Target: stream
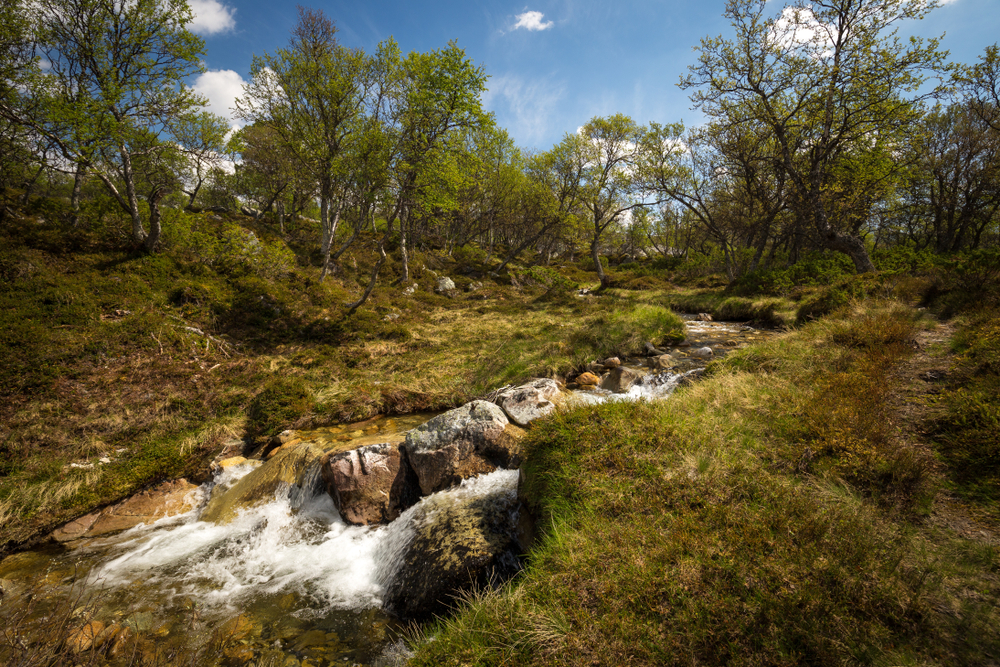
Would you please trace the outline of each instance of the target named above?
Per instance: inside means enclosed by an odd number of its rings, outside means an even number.
[[[318,461],[311,462],[294,484],[282,484],[264,500],[249,506],[234,506],[227,521],[201,521],[206,509],[224,504],[228,493],[261,463],[250,461],[221,468],[211,480],[189,492],[190,511],[109,536],[86,538],[11,555],[0,563],[0,585],[5,603],[18,598],[33,580],[31,607],[0,604],[0,624],[10,622],[11,614],[24,613],[26,622],[43,622],[71,606],[74,618],[96,619],[103,628],[114,628],[102,650],[109,664],[125,664],[136,651],[149,661],[170,661],[170,654],[185,656],[201,650],[223,655],[223,664],[267,664],[287,666],[392,665],[399,650],[402,625],[381,611],[382,596],[396,570],[404,547],[412,535],[411,518],[429,503],[442,504],[459,497],[516,494],[518,471],[501,470],[465,480],[460,486],[425,497],[386,527],[351,526],[343,521],[320,479]],[[687,321],[689,346],[672,348],[677,366],[656,375],[643,367],[643,358],[622,359],[623,363],[646,374],[642,381],[620,395],[598,389],[567,391],[563,402],[575,403],[666,398],[684,375],[706,364],[686,352],[710,345],[719,355],[770,335],[736,323]],[[403,440],[405,433],[435,415],[417,413],[296,433],[325,451],[344,451],[368,444]],[[155,639],[137,643],[137,636]]]

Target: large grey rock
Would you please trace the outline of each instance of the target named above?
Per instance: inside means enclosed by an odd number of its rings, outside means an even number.
[[[435,292],[440,293],[446,293],[456,289],[455,283],[450,278],[442,276],[437,279],[435,288]]]
[[[401,445],[397,443],[379,443],[344,452],[329,454],[323,459],[322,474],[327,489],[343,519],[347,522],[356,525],[383,524],[394,520],[401,512],[414,504],[420,497],[418,482]]]
[[[454,597],[458,591],[499,585],[520,570],[520,556],[524,551],[517,539],[519,510],[515,483],[484,495],[468,498],[454,497],[452,491],[429,498],[418,506],[412,517],[414,536],[402,554],[401,563],[387,586],[383,599],[385,610],[400,618],[422,620],[444,612],[454,604]]]
[[[408,432],[404,446],[410,463],[417,476],[422,494],[427,495],[451,486],[470,476],[517,464],[514,439],[506,432],[509,422],[502,409],[491,402],[476,400],[438,416]]]
[[[520,426],[527,426],[531,421],[549,414],[555,410],[555,404],[550,400],[560,393],[558,385],[553,379],[537,379],[527,384],[502,392],[497,399],[497,403],[503,410],[511,421]]]
[[[625,393],[637,381],[642,377],[638,372],[625,367],[620,366],[610,371],[608,375],[601,380],[600,388],[617,393]]]

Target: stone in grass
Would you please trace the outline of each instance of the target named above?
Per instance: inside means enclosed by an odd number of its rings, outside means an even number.
[[[454,281],[447,277],[441,277],[436,280],[435,292],[442,294],[446,294],[456,289]]]
[[[496,402],[504,411],[509,419],[519,426],[527,426],[531,421],[549,414],[555,410],[555,404],[550,400],[560,393],[558,385],[553,379],[538,379],[524,385],[502,392],[498,397]]]
[[[471,476],[520,464],[516,439],[511,437],[508,430],[509,421],[500,407],[487,401],[477,400],[437,416],[407,433],[404,446],[409,461],[418,478],[422,494],[427,495],[450,487]]]

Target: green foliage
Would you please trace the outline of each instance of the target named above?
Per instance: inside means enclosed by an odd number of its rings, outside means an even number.
[[[541,285],[551,290],[558,292],[565,292],[576,288],[577,284],[550,267],[535,265],[521,271],[517,272],[520,281],[529,286],[534,284]]]
[[[947,315],[968,310],[972,311],[1000,306],[1000,249],[980,249],[969,252],[938,259],[935,282],[926,296],[927,303],[935,305]]]
[[[743,275],[727,287],[727,291],[737,295],[788,295],[795,287],[828,285],[854,274],[854,265],[845,254],[828,252],[812,254],[786,268],[774,269],[764,269]]]
[[[935,255],[928,249],[918,250],[911,244],[901,244],[876,249],[872,254],[872,259],[877,269],[884,274],[904,274],[917,275],[930,273],[934,269],[935,261]]]
[[[229,222],[214,223],[199,215],[194,215],[181,211],[171,211],[163,216],[167,223],[164,234],[164,243],[179,255],[194,262],[198,262],[230,276],[254,275],[261,278],[271,279],[279,277],[288,272],[295,263],[295,254],[279,239],[269,240],[240,225]]]
[[[314,399],[301,382],[286,378],[277,378],[269,382],[260,393],[255,396],[247,408],[246,434],[248,438],[273,435],[292,426],[294,422],[310,412],[314,406]]]

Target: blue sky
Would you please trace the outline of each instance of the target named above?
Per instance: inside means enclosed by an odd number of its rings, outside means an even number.
[[[611,0],[555,0],[518,4],[494,0],[421,3],[396,0],[303,0],[303,5],[322,10],[337,23],[342,44],[372,51],[378,42],[392,35],[405,52],[438,49],[454,39],[491,76],[484,104],[522,147],[545,150],[594,116],[623,112],[640,123],[685,121],[689,125],[701,122],[685,94],[675,84],[695,58],[694,48],[704,36],[728,35],[728,24],[722,16],[725,0]],[[196,88],[210,98],[212,111],[225,115],[248,72],[252,57],[285,45],[298,16],[294,4],[278,6],[258,0],[189,0],[196,16],[193,28],[206,39],[205,73],[196,81]],[[941,36],[954,62],[973,62],[988,45],[1000,40],[1000,0],[950,0],[923,21],[900,27],[902,35]],[[771,0],[776,14],[781,10],[781,0]]]

